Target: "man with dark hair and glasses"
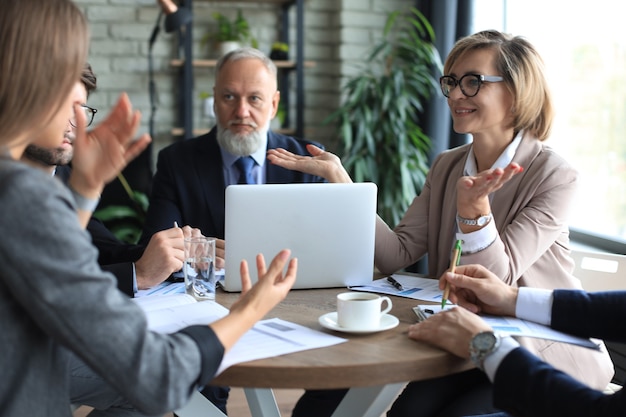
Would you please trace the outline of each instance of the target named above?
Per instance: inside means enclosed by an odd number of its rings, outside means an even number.
[[[89,221],[87,228],[92,237],[92,241],[99,251],[99,262],[103,269],[113,273],[118,281],[118,288],[131,297],[140,289],[149,288],[162,282],[182,267],[183,255],[183,238],[178,228],[167,229],[153,236],[146,246],[129,244],[120,241],[99,221],[92,217]],[[53,174],[67,184],[71,170],[69,165],[74,155],[73,143],[75,135],[76,122],[70,119],[64,133],[64,141],[60,147],[52,149],[38,146],[36,141],[27,147],[21,160]],[[96,78],[89,64],[86,64],[81,75],[81,81],[76,83],[74,88],[75,102],[81,106],[86,116],[87,126],[91,125],[97,110],[86,104],[88,95],[96,89]],[[185,233],[199,233],[199,230],[185,229]]]
[[[85,114],[86,122],[87,120],[87,125],[85,126],[89,127],[92,123],[96,113],[97,113],[97,109],[91,107],[85,104],[80,105]],[[75,119],[71,119],[70,118],[69,123],[73,128],[77,128],[78,127],[76,122]]]
[[[24,153],[23,160],[26,162],[30,162],[52,173],[57,166],[65,166],[71,162],[73,155],[73,144],[74,137],[75,121],[70,120],[64,134],[64,141],[62,146],[54,149],[45,148],[34,144],[28,145]],[[81,82],[77,83],[74,88],[74,94],[78,104],[80,104],[85,111],[87,126],[91,125],[97,110],[86,105],[86,100],[90,93],[94,91],[96,87],[96,78],[90,65],[86,64],[81,74]]]

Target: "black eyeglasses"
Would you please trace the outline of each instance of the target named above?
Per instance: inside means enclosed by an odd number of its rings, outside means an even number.
[[[481,85],[485,82],[500,82],[504,80],[504,78],[500,76],[494,76],[475,74],[466,74],[458,80],[454,77],[448,75],[440,77],[440,85],[443,95],[449,99],[451,93],[458,84],[459,85],[462,93],[467,97],[472,97],[476,96],[480,89]]]
[[[92,124],[94,117],[97,112],[97,109],[88,106],[84,104],[80,105],[83,110],[85,114],[86,120],[86,127],[90,126]],[[77,126],[75,118],[73,118],[69,121],[72,127],[76,128]]]

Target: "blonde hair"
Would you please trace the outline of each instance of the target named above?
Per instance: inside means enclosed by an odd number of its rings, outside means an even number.
[[[444,74],[448,74],[455,62],[466,52],[481,49],[492,49],[495,53],[495,64],[498,74],[485,74],[503,76],[505,84],[513,96],[513,108],[514,116],[513,128],[515,132],[523,130],[542,141],[548,138],[551,130],[554,113],[551,95],[544,72],[544,62],[536,50],[525,38],[502,33],[495,30],[485,30],[458,40],[449,54],[444,65]]]
[[[0,16],[0,113],[0,145],[5,145],[9,141],[27,130],[44,126],[58,111],[75,83],[79,80],[88,52],[89,35],[86,20],[79,8],[71,0],[3,0]]]

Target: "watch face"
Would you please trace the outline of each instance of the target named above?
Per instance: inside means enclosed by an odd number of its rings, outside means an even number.
[[[482,227],[483,226],[489,222],[490,218],[490,216],[482,216],[477,219],[477,225]]]
[[[489,351],[495,344],[497,339],[494,333],[490,332],[485,332],[477,334],[473,340],[473,344],[476,349],[480,351]]]
[[[491,214],[483,215],[475,219],[470,219],[464,218],[460,216],[457,213],[457,219],[459,223],[465,224],[471,226],[477,226],[482,227],[491,221],[492,217],[492,215]]]

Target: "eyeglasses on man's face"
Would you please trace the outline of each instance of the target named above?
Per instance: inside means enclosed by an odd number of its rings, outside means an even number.
[[[97,112],[97,109],[88,106],[84,104],[79,105],[83,111],[84,111],[85,116],[86,124],[87,127],[91,125],[93,121],[94,117]],[[71,126],[75,128],[77,127],[77,124],[75,118],[71,118],[70,121]]]
[[[500,76],[495,76],[475,74],[466,74],[457,80],[455,77],[447,75],[440,77],[440,85],[442,93],[445,97],[449,98],[451,93],[457,85],[460,87],[462,93],[467,97],[473,97],[477,95],[483,82],[500,82],[504,80],[504,78]]]

